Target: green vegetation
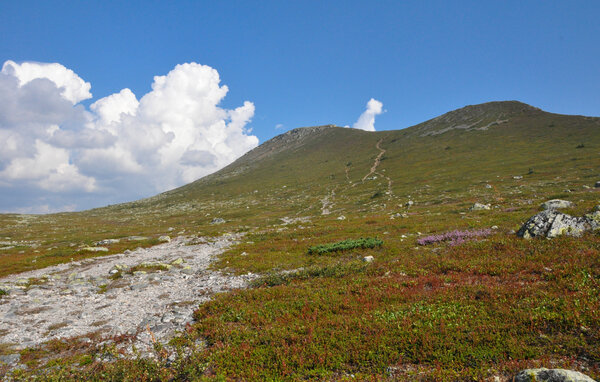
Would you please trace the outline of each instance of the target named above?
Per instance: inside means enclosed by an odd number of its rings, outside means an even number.
[[[308,250],[308,254],[316,254],[320,255],[335,252],[359,248],[365,249],[366,248],[374,248],[383,245],[383,241],[379,239],[375,238],[362,238],[358,239],[349,239],[341,241],[334,243],[311,246]]]
[[[593,378],[600,378],[600,240],[597,231],[578,238],[520,240],[512,233],[547,200],[561,197],[577,204],[564,212],[580,216],[599,203],[600,196],[593,184],[600,179],[600,119],[551,114],[514,102],[489,105],[468,115],[456,113],[403,130],[371,133],[331,127],[279,146],[281,139],[270,142],[217,173],[186,186],[145,200],[78,213],[37,216],[0,215],[0,237],[19,245],[0,256],[0,274],[5,275],[100,254],[80,252],[76,249],[106,238],[149,237],[144,243],[124,240],[109,246],[109,254],[153,244],[152,239],[165,234],[207,237],[244,232],[239,244],[222,254],[212,266],[224,272],[262,274],[249,289],[220,294],[198,308],[195,323],[169,346],[157,349],[156,359],[119,359],[117,349],[71,338],[22,352],[21,358],[31,369],[18,372],[17,379],[42,374],[49,380],[326,380],[492,380],[495,375],[505,378],[526,367],[559,367],[583,370]],[[491,229],[491,235],[451,245],[417,245],[419,239],[454,231]],[[330,256],[315,256],[318,250],[349,246],[348,238],[382,238],[377,245],[358,245]],[[378,141],[385,154],[375,172],[363,181],[380,151],[375,147]],[[491,211],[468,211],[475,202],[493,205]],[[460,129],[438,132],[454,124],[473,125],[471,131]],[[323,199],[329,195],[329,215],[323,211]],[[358,259],[372,255],[377,261],[365,264]],[[210,225],[214,217],[224,218],[227,223]]]

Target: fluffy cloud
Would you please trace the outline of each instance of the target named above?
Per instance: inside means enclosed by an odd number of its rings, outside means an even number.
[[[246,100],[242,106],[229,110],[218,106],[228,92],[227,86],[221,85],[218,72],[211,67],[194,63],[179,64],[165,76],[155,76],[151,91],[139,99],[129,88],[96,101],[87,109],[78,103],[91,97],[91,85],[60,64],[22,63],[7,61],[0,72],[0,139],[3,143],[0,153],[0,211],[30,211],[33,205],[41,206],[39,212],[52,211],[61,206],[80,209],[144,197],[176,187],[218,170],[258,145],[258,140],[246,127],[254,115],[254,105]]]
[[[354,123],[353,128],[369,131],[375,131],[374,122],[375,124],[375,116],[381,114],[383,111],[383,105],[381,102],[371,98],[368,102],[366,106],[366,110],[362,113],[356,122]]]
[[[57,63],[45,63],[27,62],[19,64],[9,60],[5,62],[2,69],[2,73],[14,76],[18,79],[21,86],[25,85],[33,80],[44,78],[49,80],[57,86],[60,90],[60,94],[67,100],[74,104],[86,99],[92,98],[92,94],[90,93],[91,85],[83,80],[71,70]]]

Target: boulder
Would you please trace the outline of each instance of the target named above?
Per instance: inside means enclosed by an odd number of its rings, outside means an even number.
[[[541,206],[544,210],[555,209],[568,208],[573,206],[573,203],[569,201],[558,199],[555,199],[544,202]]]
[[[523,370],[516,374],[512,380],[515,382],[580,382],[595,382],[593,379],[579,372],[565,369],[552,369],[541,368],[537,369],[529,369]]]
[[[472,211],[490,210],[491,209],[491,205],[489,204],[476,203],[469,209]]]
[[[538,236],[544,236],[550,238],[562,235],[573,236],[577,237],[582,235],[585,231],[600,229],[600,206],[596,206],[593,211],[581,217],[576,217],[561,213],[553,209],[547,209],[529,218],[518,231],[517,235],[527,239]]]

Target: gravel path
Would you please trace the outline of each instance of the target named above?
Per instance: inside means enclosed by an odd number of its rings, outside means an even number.
[[[178,237],[170,242],[145,249],[65,264],[11,276],[0,279],[0,288],[10,292],[0,299],[0,344],[12,344],[18,349],[35,346],[51,339],[86,335],[98,331],[108,336],[124,334],[136,335],[135,346],[142,350],[151,346],[150,329],[157,340],[166,341],[178,330],[183,330],[199,303],[206,301],[215,293],[245,286],[257,275],[229,276],[208,269],[213,256],[222,252],[238,240],[238,236],[226,235],[202,244],[193,244],[190,238]],[[133,271],[132,266],[144,271]],[[30,278],[37,282],[31,285]]]

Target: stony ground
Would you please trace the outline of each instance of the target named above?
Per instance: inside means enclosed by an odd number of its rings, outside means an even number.
[[[35,346],[51,339],[81,336],[99,331],[106,336],[126,334],[134,336],[133,344],[143,353],[151,348],[153,339],[165,341],[192,320],[192,313],[200,303],[207,300],[215,293],[245,286],[255,275],[230,276],[207,269],[213,257],[227,248],[240,237],[232,235],[226,235],[215,239],[206,239],[179,237],[170,242],[146,249],[140,249],[126,253],[65,264],[0,279],[0,288],[10,293],[0,300],[0,344],[12,345],[17,349]]]

